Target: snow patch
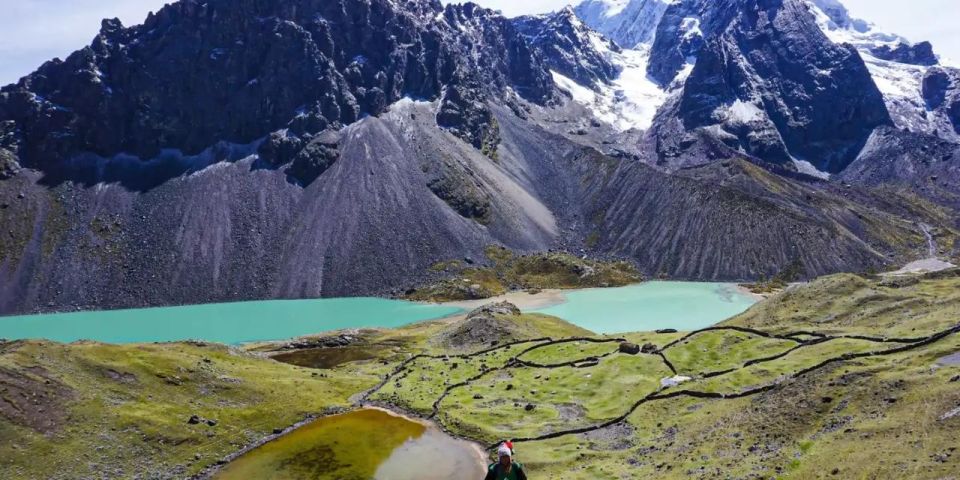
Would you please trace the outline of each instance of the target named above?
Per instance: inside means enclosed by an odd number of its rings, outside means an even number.
[[[727,107],[726,116],[728,120],[744,124],[763,119],[765,112],[752,103],[745,102],[739,99],[737,99],[734,103]]]
[[[566,91],[572,96],[573,100],[586,106],[594,105],[597,99],[597,95],[590,89],[582,86],[573,80],[555,71],[551,70],[554,82],[562,89]]]
[[[835,0],[806,0],[810,10],[824,34],[836,44],[849,43],[861,50],[887,45],[892,47],[899,43],[909,43],[905,38],[894,34],[876,30],[874,25],[859,19],[850,18],[844,7]],[[828,9],[834,12],[833,18],[826,13]]]
[[[792,158],[793,163],[797,169],[797,171],[803,174],[818,178],[825,180],[829,180],[832,174],[818,170],[813,164],[807,161],[794,158]]]
[[[209,56],[210,59],[215,61],[217,60],[228,52],[227,49],[223,48],[213,48]]]
[[[700,19],[693,17],[686,17],[681,21],[680,29],[683,33],[682,37],[687,40],[703,36],[703,33],[700,27]]]
[[[598,119],[621,131],[633,129],[646,130],[650,127],[657,112],[679,83],[677,81],[669,88],[663,89],[647,75],[647,65],[649,61],[649,48],[645,46],[619,53],[613,51],[604,43],[596,49],[606,55],[610,61],[621,69],[620,75],[608,85],[601,85],[594,90],[583,86],[557,72],[552,72],[556,84],[562,89],[570,93],[574,100],[591,110]]]
[[[397,112],[404,113],[418,106],[432,106],[433,102],[421,99],[415,99],[409,96],[404,96],[387,107],[387,112]]]
[[[626,8],[630,1],[631,0],[602,0],[600,1],[606,8],[603,12],[604,17],[608,18],[619,14]]]
[[[656,30],[668,6],[677,0],[583,0],[576,6],[575,11],[583,22],[594,30],[603,34],[612,39],[624,48],[634,48],[640,45],[652,45]]]
[[[861,51],[862,56],[875,83],[882,94],[887,108],[897,127],[913,131],[931,133],[937,132],[948,135],[952,132],[950,120],[941,112],[928,111],[922,92],[922,81],[929,68],[924,66],[918,66],[882,60]]]

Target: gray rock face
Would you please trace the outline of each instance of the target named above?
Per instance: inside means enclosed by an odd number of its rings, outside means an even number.
[[[879,129],[871,136],[860,156],[840,175],[841,179],[852,184],[870,186],[892,186],[905,189],[913,193],[945,205],[960,207],[960,145],[927,134],[905,131],[887,127]]]
[[[448,85],[462,88],[465,79],[493,93],[509,86],[532,102],[548,102],[555,94],[549,73],[508,19],[472,4],[442,7],[437,0],[412,0],[400,5],[389,0],[347,0],[340,2],[313,0],[285,0],[274,2],[246,0],[183,1],[169,5],[147,19],[143,25],[125,29],[117,20],[106,20],[94,43],[65,59],[48,62],[32,75],[0,91],[0,119],[13,123],[4,130],[19,130],[21,136],[5,136],[1,147],[17,151],[25,165],[47,171],[62,168],[64,161],[82,151],[110,157],[121,152],[148,159],[171,147],[193,155],[220,141],[247,143],[284,127],[288,150],[305,136],[352,123],[365,115],[376,115],[403,96],[437,99]]]
[[[535,48],[550,68],[584,85],[595,87],[613,80],[620,74],[619,69],[608,60],[596,47],[593,42],[603,43],[609,49],[616,52],[621,51],[619,46],[589,30],[577,17],[573,10],[567,7],[554,14],[532,17],[519,17],[513,20],[516,27],[527,39],[530,44]]]
[[[945,67],[937,67],[929,70],[923,79],[922,88],[922,95],[928,107],[932,110],[944,112],[952,124],[955,131],[960,135],[960,69]]]
[[[446,129],[463,140],[492,157],[496,157],[496,149],[500,142],[499,129],[491,111],[486,106],[486,97],[481,92],[481,86],[474,84],[472,85],[462,79],[458,84],[449,85],[445,90],[441,99],[440,106],[436,119],[439,126]]]
[[[524,335],[513,322],[499,318],[499,316],[511,316],[520,314],[519,308],[507,302],[501,302],[484,306],[471,311],[463,320],[448,327],[440,334],[440,342],[453,347],[460,348],[483,345],[493,345],[521,339]]]

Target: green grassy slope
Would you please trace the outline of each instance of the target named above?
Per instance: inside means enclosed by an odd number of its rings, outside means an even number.
[[[516,439],[517,457],[536,478],[870,478],[946,479],[960,470],[960,367],[937,361],[960,350],[960,273],[956,270],[912,279],[887,280],[838,275],[791,288],[712,330],[690,333],[627,333],[622,337],[639,345],[652,344],[656,351],[635,355],[620,353],[618,338],[595,336],[558,319],[534,315],[496,315],[493,320],[510,324],[517,342],[453,349],[439,339],[464,325],[442,320],[399,329],[355,331],[241,349],[185,344],[117,346],[20,342],[0,346],[0,472],[4,478],[185,477],[309,414],[371,402],[433,419],[449,432],[488,444],[504,438]],[[300,361],[323,360],[324,369],[301,368],[270,360],[269,356]],[[349,335],[349,347],[321,348],[326,339]],[[217,420],[215,426],[187,423],[191,415]],[[690,378],[675,385],[664,381],[678,375]],[[36,463],[38,454],[56,460]]]

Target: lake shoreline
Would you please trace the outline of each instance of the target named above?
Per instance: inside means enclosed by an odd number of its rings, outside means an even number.
[[[354,329],[393,329],[425,322],[455,323],[463,320],[472,310],[491,303],[508,302],[515,305],[523,312],[553,315],[598,333],[608,333],[671,328],[689,330],[704,326],[699,324],[687,327],[678,322],[667,326],[642,322],[611,330],[610,326],[595,325],[596,321],[573,312],[586,296],[613,297],[603,304],[617,305],[637,294],[644,295],[646,289],[698,290],[714,284],[724,290],[719,294],[740,302],[747,298],[753,304],[766,298],[754,293],[742,285],[730,283],[664,281],[647,281],[620,287],[599,287],[579,289],[548,289],[531,293],[522,289],[491,298],[438,303],[408,302],[373,297],[228,303],[136,310],[117,310],[0,318],[0,337],[12,339],[44,339],[66,343],[87,339],[102,343],[123,344],[198,341],[242,347],[290,341]],[[653,319],[681,318],[682,314],[697,315],[685,312],[651,315]],[[689,305],[690,293],[673,299],[677,305]],[[597,317],[611,315],[593,301]],[[669,302],[670,298],[654,297],[654,302]],[[565,308],[571,311],[569,316],[558,312]],[[273,318],[274,322],[264,323],[262,318]],[[637,311],[643,311],[647,304],[643,303]],[[623,295],[608,292],[623,291]],[[641,293],[631,289],[644,289]]]
[[[331,411],[316,415],[312,415],[286,428],[280,433],[275,433],[264,437],[221,459],[215,464],[188,478],[192,480],[211,480],[233,462],[267,444],[279,440],[292,434],[302,428],[324,419],[351,414],[367,410],[375,410],[403,420],[421,425],[428,429],[434,429],[453,439],[467,444],[475,455],[479,474],[487,468],[487,462],[482,445],[474,440],[454,434],[441,425],[415,413],[402,410],[394,406],[387,406],[374,402],[366,402],[357,404],[352,407],[332,409]]]

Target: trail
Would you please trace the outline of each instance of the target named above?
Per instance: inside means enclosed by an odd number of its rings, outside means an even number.
[[[915,261],[908,264],[899,270],[882,274],[885,276],[899,276],[935,272],[953,268],[955,265],[946,261],[940,260],[937,256],[937,244],[932,232],[932,227],[924,223],[917,223],[920,229],[926,238],[928,246],[928,254],[927,258]]]

